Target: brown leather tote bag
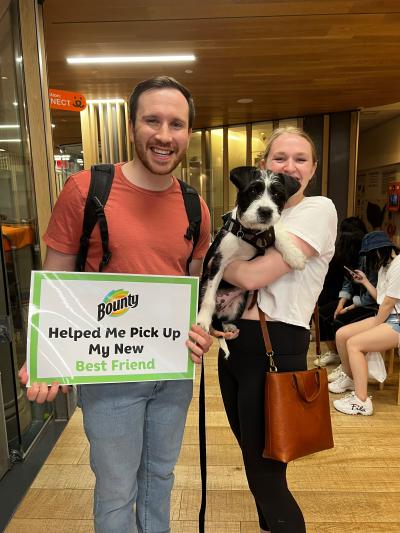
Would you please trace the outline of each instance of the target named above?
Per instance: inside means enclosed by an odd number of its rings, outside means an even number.
[[[317,368],[304,371],[278,372],[273,360],[273,353],[264,313],[259,309],[260,322],[271,369],[266,373],[265,388],[265,447],[263,453],[263,457],[277,460],[286,463],[290,461],[334,446],[330,413],[327,375],[326,368]]]

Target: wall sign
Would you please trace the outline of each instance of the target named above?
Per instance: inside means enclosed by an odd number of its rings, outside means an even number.
[[[83,111],[86,107],[86,100],[84,96],[78,93],[71,92],[60,90],[53,89],[49,89],[50,109],[58,109],[68,111],[72,111],[79,112]]]

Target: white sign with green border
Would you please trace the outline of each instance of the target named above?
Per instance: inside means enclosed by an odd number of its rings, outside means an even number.
[[[185,343],[191,324],[196,324],[198,288],[198,278],[190,277],[156,276],[120,274],[32,271],[28,327],[28,370],[30,383],[58,381],[63,384],[78,384],[189,379],[194,379],[194,366]]]

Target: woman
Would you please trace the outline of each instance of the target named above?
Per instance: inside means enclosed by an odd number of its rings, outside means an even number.
[[[274,247],[269,248],[263,256],[248,262],[236,260],[225,269],[224,279],[236,286],[249,290],[258,289],[258,305],[265,314],[275,355],[274,359],[279,371],[304,370],[310,337],[309,323],[328,268],[328,264],[334,253],[337,225],[337,213],[331,200],[323,197],[304,197],[304,191],[315,172],[317,164],[316,151],[312,141],[302,130],[295,128],[283,128],[274,131],[267,145],[260,167],[291,175],[300,182],[300,190],[289,199],[282,213],[282,221],[296,245],[306,254],[308,260],[304,271],[294,271],[283,261],[282,257]],[[240,331],[238,338],[228,341],[230,357],[226,360],[220,350],[219,359],[219,377],[222,396],[230,425],[241,447],[249,486],[254,496],[258,512],[261,532],[301,533],[306,531],[301,510],[286,485],[286,464],[261,457],[264,446],[264,389],[265,373],[268,367],[257,307],[247,310],[236,324]]]
[[[333,330],[333,322],[336,317],[343,312],[344,304],[351,299],[351,295],[345,294],[345,297],[339,295],[343,286],[344,279],[347,287],[348,279],[344,266],[355,270],[359,265],[359,253],[363,236],[367,233],[365,226],[361,219],[357,217],[348,217],[341,222],[339,229],[339,233],[335,249],[335,253],[330,263],[321,294],[318,299],[320,334],[320,340],[325,342],[329,350],[313,362],[318,366],[326,366],[339,361],[335,341],[335,334],[336,330]],[[374,314],[372,314],[360,317],[365,318]],[[349,319],[348,323],[354,320],[353,319]]]
[[[336,342],[341,361],[343,371],[336,381],[329,384],[329,391],[339,393],[349,390],[355,390],[342,398],[333,402],[335,408],[342,413],[350,414],[373,415],[372,401],[367,392],[368,380],[368,369],[365,354],[370,351],[384,351],[398,346],[400,329],[399,319],[400,305],[400,257],[397,249],[382,230],[368,233],[364,238],[361,253],[366,253],[370,261],[375,257],[378,274],[378,280],[376,289],[361,270],[356,270],[355,280],[366,288],[379,305],[379,309],[376,316],[342,327],[336,332]]]

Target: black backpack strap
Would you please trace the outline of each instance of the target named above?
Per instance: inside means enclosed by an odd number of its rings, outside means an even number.
[[[189,265],[192,260],[194,249],[199,239],[201,224],[201,207],[199,195],[195,188],[183,181],[178,179],[181,189],[185,207],[189,223],[187,230],[184,236],[187,240],[193,240],[193,246],[192,251],[187,261],[187,272],[189,272]]]
[[[99,224],[103,251],[103,255],[99,265],[100,273],[108,263],[111,257],[111,252],[109,249],[109,239],[107,222],[104,211],[104,207],[107,201],[111,188],[114,176],[114,165],[110,164],[103,164],[101,165],[95,165],[91,167],[91,179],[88,193],[85,205],[81,239],[80,240],[80,247],[77,255],[75,271],[84,271],[88,252],[90,238],[97,221]]]

